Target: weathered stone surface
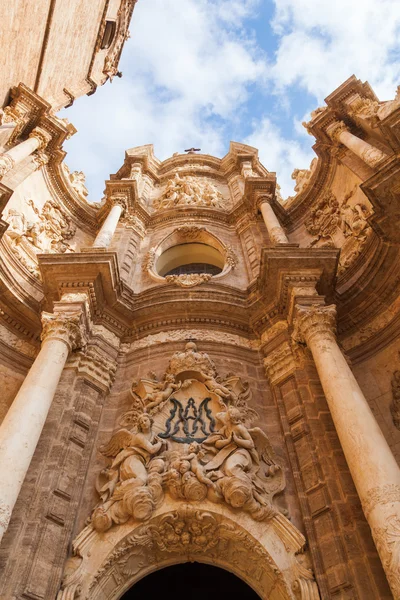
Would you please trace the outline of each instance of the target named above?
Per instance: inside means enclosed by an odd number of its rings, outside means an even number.
[[[33,433],[35,417],[45,423],[39,441],[29,439],[33,456],[0,548],[1,597],[52,600],[114,599],[154,567],[191,560],[210,560],[242,577],[263,597],[298,600],[398,598],[398,526],[399,388],[400,266],[398,225],[394,225],[398,209],[400,131],[398,99],[381,104],[368,86],[352,77],[328,97],[325,109],[314,111],[308,129],[316,138],[317,157],[309,171],[295,173],[296,195],[282,203],[274,176],[259,163],[256,149],[234,142],[223,159],[189,153],[158,162],[150,145],[128,150],[120,170],[106,184],[105,202],[98,206],[88,205],[82,174],[71,174],[63,167],[61,145],[74,129],[50,114],[43,99],[21,86],[4,115],[18,121],[9,146],[15,148],[35,130],[41,154],[36,150],[3,176],[1,203],[8,226],[1,243],[0,365],[2,414],[20,408],[21,437]],[[40,342],[42,310],[44,314],[43,348],[57,345],[43,365]],[[20,398],[31,398],[32,419],[24,421]],[[56,380],[46,370],[59,357],[58,368]],[[36,372],[40,385],[34,395],[30,381]],[[11,511],[4,509],[0,517],[5,528]],[[14,452],[16,472],[24,453]],[[14,480],[11,467],[5,480]],[[191,244],[190,258],[183,250]]]

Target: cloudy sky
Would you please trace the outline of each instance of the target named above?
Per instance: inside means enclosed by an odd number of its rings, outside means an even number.
[[[105,179],[122,165],[125,149],[153,142],[156,156],[162,160],[191,146],[200,147],[202,152],[221,157],[228,151],[230,139],[258,147],[261,160],[268,170],[276,171],[284,198],[292,193],[293,183],[290,176],[294,168],[307,168],[313,156],[312,139],[301,126],[311,111],[323,103],[323,99],[352,74],[364,81],[368,80],[381,100],[393,99],[400,77],[400,0],[138,0],[131,23],[131,37],[125,45],[120,64],[123,77],[103,86],[92,96],[78,99],[72,107],[60,113],[77,127],[78,133],[64,146],[68,153],[66,160],[71,169],[85,171],[91,200],[97,201],[101,198]]]

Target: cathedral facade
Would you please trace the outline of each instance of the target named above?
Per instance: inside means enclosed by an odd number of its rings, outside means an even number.
[[[5,600],[117,600],[153,571],[188,562],[211,564],[236,574],[261,598],[272,600],[400,599],[400,394],[399,291],[400,97],[381,103],[369,85],[352,77],[330,95],[305,126],[315,140],[315,158],[308,170],[294,170],[295,195],[283,201],[274,174],[259,162],[257,149],[233,141],[223,159],[191,151],[159,161],[150,145],[127,149],[122,167],[106,182],[105,196],[100,204],[88,203],[83,172],[70,172],[64,161],[63,141],[75,132],[72,125],[56,116],[50,103],[24,84],[14,89],[0,128],[1,220],[0,370],[1,386],[0,417],[0,597]]]

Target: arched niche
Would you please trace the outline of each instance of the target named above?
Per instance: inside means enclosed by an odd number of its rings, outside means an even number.
[[[149,274],[152,279],[160,283],[174,283],[183,287],[191,287],[210,279],[217,280],[227,275],[236,264],[237,260],[232,249],[203,227],[193,226],[181,226],[168,235],[155,247],[149,251],[143,265],[143,270]],[[205,263],[218,268],[220,272],[215,275],[204,273],[185,275],[168,275],[169,270],[192,263]]]
[[[268,521],[256,522],[246,513],[239,511],[234,514],[222,505],[216,505],[206,501],[199,503],[185,503],[169,499],[146,523],[131,522],[112,528],[105,533],[98,533],[89,524],[74,541],[73,547],[74,555],[68,562],[61,590],[56,600],[118,600],[137,582],[154,571],[173,565],[194,561],[213,565],[229,571],[247,583],[261,599],[276,600],[319,600],[319,593],[311,571],[306,568],[298,557],[304,550],[305,538],[283,515],[278,514]]]

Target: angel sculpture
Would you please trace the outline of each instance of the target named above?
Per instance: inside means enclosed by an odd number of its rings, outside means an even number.
[[[174,391],[178,390],[182,386],[182,382],[175,384],[175,378],[173,374],[167,374],[164,382],[156,384],[153,391],[145,396],[142,401],[146,408],[145,409],[147,413],[153,410],[153,409],[167,401]]]
[[[92,518],[93,527],[99,531],[106,531],[115,523],[119,524],[125,522],[131,517],[140,520],[148,519],[163,497],[162,486],[162,474],[165,468],[164,459],[159,455],[165,445],[152,431],[153,419],[146,412],[139,417],[137,424],[137,431],[133,433],[126,429],[119,430],[101,450],[102,454],[113,459],[112,465],[101,473],[109,480],[102,485],[98,484],[98,490],[101,500],[100,504],[94,511]]]
[[[271,517],[277,512],[272,506],[272,496],[284,488],[284,478],[281,468],[274,460],[274,452],[265,433],[258,427],[250,429],[243,424],[243,418],[240,410],[231,405],[226,411],[217,414],[216,418],[221,427],[216,433],[210,435],[203,445],[213,457],[204,467],[210,478],[217,482],[217,489],[228,504],[235,508],[242,508],[250,512],[254,519],[261,520]]]

